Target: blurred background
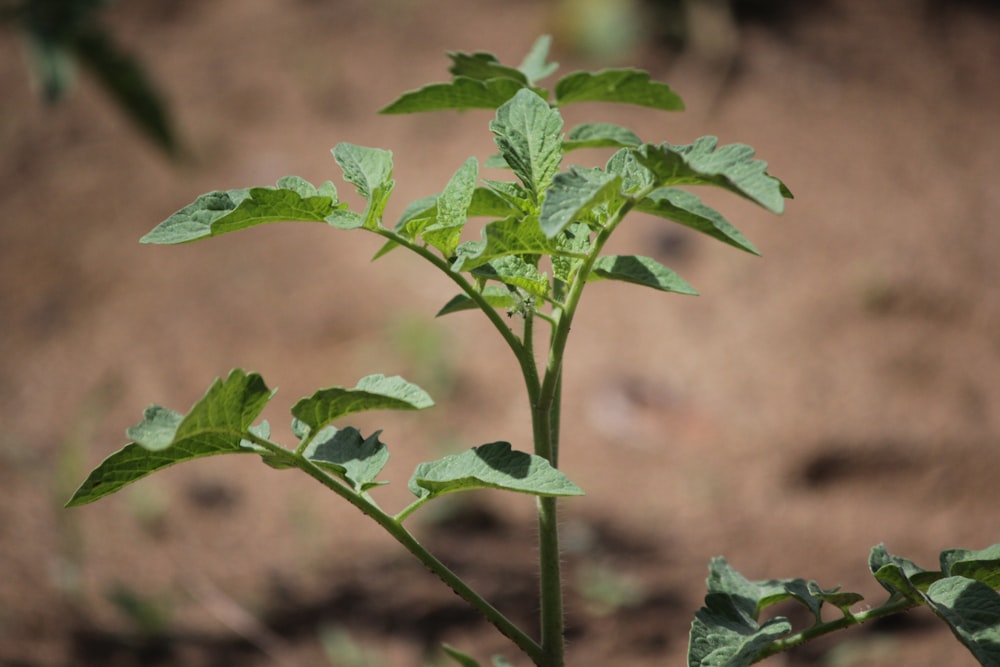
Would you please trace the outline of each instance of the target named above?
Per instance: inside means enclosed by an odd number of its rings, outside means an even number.
[[[282,435],[291,403],[321,386],[350,385],[367,373],[401,374],[429,389],[439,406],[427,413],[365,417],[350,422],[367,432],[380,427],[393,455],[378,496],[384,507],[403,507],[415,462],[498,439],[530,449],[527,406],[505,348],[474,315],[432,316],[454,293],[446,280],[400,252],[369,265],[378,239],[314,225],[274,225],[186,247],[139,247],[136,239],[203,191],[271,184],[288,173],[337,184],[344,198],[357,201],[328,151],[340,141],[393,149],[397,186],[386,216],[392,222],[412,199],[437,192],[465,158],[493,153],[488,111],[381,117],[375,112],[404,91],[448,78],[446,51],[487,51],[516,66],[539,34],[552,33],[561,72],[632,64],[671,84],[688,106],[681,114],[597,105],[566,109],[567,125],[598,119],[628,125],[649,142],[689,143],[705,133],[750,144],[797,196],[778,219],[731,197],[709,197],[764,253],[760,259],[641,215],[622,228],[615,247],[657,257],[701,291],[697,299],[599,283],[588,291],[567,359],[563,468],[589,495],[564,503],[564,537],[569,585],[570,665],[684,665],[688,626],[703,598],[707,559],[722,553],[750,579],[801,577],[883,598],[867,571],[867,552],[877,542],[932,569],[944,547],[981,548],[1000,540],[995,517],[1000,431],[1000,3],[920,0],[782,2],[762,0],[346,0],[136,1],[8,0],[0,5],[0,489],[0,665],[7,667],[310,665],[403,667],[447,664],[437,646],[444,640],[485,660],[512,647],[364,518],[302,476],[269,469],[253,457],[224,457],[178,466],[91,506],[66,511],[62,506],[93,466],[126,443],[124,431],[151,401],[183,411],[233,366],[258,371],[279,391],[265,415]],[[414,516],[417,533],[506,612],[531,627],[536,609],[532,499],[472,493]],[[975,665],[943,625],[917,612],[771,661],[774,665]],[[573,162],[603,163],[606,152],[572,154]]]

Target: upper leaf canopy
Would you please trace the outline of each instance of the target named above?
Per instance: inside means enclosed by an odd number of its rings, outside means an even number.
[[[558,106],[580,102],[608,102],[632,104],[663,110],[672,111],[683,110],[684,106],[682,100],[667,84],[651,81],[649,73],[641,70],[633,69],[606,69],[595,73],[585,72],[574,72],[560,79],[555,85],[555,94]]]
[[[504,159],[518,177],[531,196],[534,203],[539,204],[543,194],[550,184],[562,161],[562,134],[563,120],[558,111],[550,107],[544,99],[531,90],[523,89],[516,93],[512,99],[497,109],[496,119],[489,125],[495,136],[495,141]]]

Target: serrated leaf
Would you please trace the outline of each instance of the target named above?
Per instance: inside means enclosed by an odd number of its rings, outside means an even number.
[[[540,227],[547,238],[553,238],[569,224],[573,222],[596,223],[594,214],[603,207],[614,209],[621,204],[620,191],[620,179],[599,169],[587,169],[574,166],[566,173],[561,173],[555,176],[542,204],[539,220]],[[598,215],[597,218],[607,217]]]
[[[519,300],[506,286],[488,285],[480,292],[488,304],[495,308],[510,310],[518,306]],[[478,304],[467,295],[463,293],[454,297],[439,310],[435,317],[478,308]]]
[[[637,160],[637,151],[625,148],[618,151],[609,159],[605,167],[607,173],[621,177],[623,193],[632,194],[650,187],[654,185],[654,178],[652,173]]]
[[[259,187],[210,192],[200,196],[192,203],[173,214],[139,240],[146,244],[180,244],[244,229],[265,223],[291,221],[321,222],[343,206],[336,201],[336,191],[331,184],[325,184],[318,189],[301,178],[289,176],[278,181],[277,187]]]
[[[651,81],[649,73],[641,70],[631,69],[606,69],[595,73],[577,72],[568,75],[559,80],[554,88],[558,106],[580,102],[610,102],[632,104],[664,110],[683,110],[684,106],[681,99],[667,84]]]
[[[518,68],[527,78],[531,84],[546,78],[558,69],[558,63],[547,61],[551,45],[551,35],[542,35],[536,40]]]
[[[668,219],[717,239],[732,246],[756,255],[760,254],[756,247],[746,238],[716,210],[704,204],[699,197],[689,192],[674,188],[662,188],[652,192],[635,206],[634,210]]]
[[[927,573],[925,569],[919,567],[914,562],[907,559],[889,554],[884,545],[878,545],[871,550],[869,558],[869,568],[876,580],[892,594],[899,594],[914,600],[922,600],[921,592],[913,580],[915,576]]]
[[[497,78],[481,81],[472,78],[459,76],[451,82],[432,84],[403,94],[400,98],[383,108],[379,113],[390,114],[415,113],[440,110],[495,109],[509,100],[520,90],[524,88],[524,84],[509,78]]]
[[[636,150],[636,156],[639,162],[649,170],[659,185],[710,185],[720,187],[740,195],[775,213],[782,213],[784,206],[783,186],[781,182],[767,173],[767,163],[753,158],[755,153],[752,147],[744,144],[731,144],[719,147],[717,137],[708,136],[697,139],[693,144],[679,146],[668,144],[653,145],[647,144]]]
[[[582,490],[540,456],[514,450],[508,442],[496,442],[477,447],[436,461],[419,464],[409,482],[409,488],[418,497],[433,497],[460,491],[491,488],[524,493],[539,496],[572,496],[583,495]]]
[[[642,256],[630,255],[622,256],[604,256],[597,259],[594,264],[590,280],[608,279],[621,281],[649,287],[662,291],[690,295],[699,294],[689,284],[673,271],[651,258]]]
[[[475,188],[468,212],[468,217],[490,217],[503,218],[518,210],[508,199],[491,188],[479,186]]]
[[[367,229],[375,229],[380,222],[387,202],[395,183],[392,178],[393,166],[391,151],[355,145],[343,141],[332,149],[335,160],[343,171],[344,179],[355,186],[358,193],[368,201],[368,205],[361,219],[361,226]]]
[[[925,595],[928,605],[950,628],[955,635],[969,650],[982,665],[989,667],[1000,667],[1000,595],[991,587],[979,581],[959,576],[942,578],[930,585]]]
[[[326,426],[311,441],[304,452],[305,457],[350,483],[354,490],[360,493],[380,484],[374,481],[389,459],[388,448],[378,439],[382,431],[377,431],[365,439],[356,428],[348,427],[339,430],[331,426]]]
[[[495,141],[504,159],[531,194],[533,203],[539,203],[543,192],[547,189],[559,167],[562,157],[562,134],[563,120],[558,111],[550,107],[546,101],[532,90],[522,89],[498,109],[495,120],[490,123],[490,128],[495,136]]]
[[[995,544],[982,550],[951,549],[941,552],[940,559],[942,571],[948,575],[965,577],[979,581],[994,589],[1000,588],[1000,544]]]
[[[448,71],[456,77],[462,76],[481,81],[486,81],[498,78],[505,78],[514,80],[525,86],[529,85],[529,81],[524,73],[518,69],[512,68],[501,64],[493,54],[482,52],[478,52],[470,54],[458,52],[451,52],[447,54],[454,63]]]
[[[550,290],[550,284],[546,275],[539,272],[537,268],[520,257],[515,255],[510,255],[497,258],[472,270],[473,275],[481,278],[497,280],[509,285],[522,289],[531,294],[540,297],[546,297]]]
[[[533,213],[535,208],[532,203],[531,198],[531,193],[523,186],[519,183],[514,182],[500,181],[489,179],[483,179],[487,189],[508,203],[511,208],[526,214]]]
[[[249,453],[254,452],[242,444],[251,425],[273,394],[259,375],[236,369],[224,381],[219,378],[185,416],[159,406],[148,407],[141,423],[129,429],[129,435],[134,441],[107,458],[96,468],[68,502],[68,507],[87,504],[119,490],[125,486],[163,468],[185,461],[223,453]]]
[[[434,223],[425,227],[421,233],[421,237],[425,242],[441,251],[446,259],[454,255],[462,230],[468,218],[468,211],[472,200],[478,177],[478,161],[474,158],[469,158],[454,174],[436,201],[436,215]]]
[[[710,561],[705,604],[696,614],[690,633],[688,667],[746,667],[754,662],[757,655],[770,643],[792,630],[791,624],[784,617],[776,617],[761,625],[757,621],[763,599],[775,593],[774,582],[752,583],[729,565],[724,558],[718,557]]]
[[[344,416],[362,411],[387,409],[398,410],[416,410],[431,407],[434,403],[428,394],[422,389],[398,376],[387,377],[380,374],[363,377],[354,388],[332,387],[318,390],[311,397],[300,399],[291,410],[293,416],[312,430],[315,431]]]
[[[574,127],[563,142],[563,152],[585,148],[616,147],[632,147],[641,145],[643,141],[631,130],[619,125],[608,123],[586,123]]]
[[[545,237],[539,226],[537,217],[529,216],[521,219],[513,217],[495,221],[484,226],[481,234],[484,241],[472,241],[461,244],[457,249],[456,260],[452,267],[454,271],[471,270],[500,257],[511,255],[542,255],[557,252],[554,242]]]

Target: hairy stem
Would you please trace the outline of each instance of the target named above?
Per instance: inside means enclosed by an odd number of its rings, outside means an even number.
[[[821,636],[875,619],[903,612],[916,607],[921,606],[922,602],[902,598],[891,598],[880,606],[856,614],[846,613],[843,617],[827,622],[817,624],[809,628],[774,641],[759,653],[752,661],[755,663]]]

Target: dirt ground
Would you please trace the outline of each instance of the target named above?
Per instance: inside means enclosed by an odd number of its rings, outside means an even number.
[[[410,200],[437,191],[465,157],[492,154],[488,112],[383,118],[374,112],[401,92],[447,76],[445,50],[486,50],[516,64],[538,34],[566,27],[555,4],[532,0],[410,3],[402,0],[162,2],[116,6],[109,16],[121,40],[142,57],[168,96],[190,157],[172,165],[142,140],[86,78],[68,104],[48,110],[32,95],[16,36],[0,33],[0,424],[0,665],[7,667],[315,665],[404,667],[445,663],[437,647],[444,640],[485,660],[495,652],[517,659],[507,642],[376,529],[309,480],[240,456],[178,466],[91,506],[67,511],[61,506],[92,466],[125,443],[123,432],[151,401],[183,411],[233,366],[258,371],[280,391],[266,414],[280,435],[291,403],[321,386],[350,385],[367,373],[401,374],[431,389],[440,406],[424,414],[364,416],[355,426],[382,429],[393,454],[379,502],[401,507],[414,463],[499,438],[528,449],[527,405],[501,342],[474,316],[430,317],[453,293],[446,281],[399,252],[370,265],[377,240],[316,225],[275,225],[183,248],[139,247],[137,237],[205,190],[268,184],[289,173],[342,184],[328,149],[341,140],[394,149],[397,185],[387,216],[393,220]],[[620,57],[672,84],[688,104],[685,114],[610,108],[567,110],[570,125],[591,113],[635,128],[645,140],[687,143],[705,133],[751,144],[797,195],[779,219],[730,198],[712,199],[765,254],[762,260],[647,218],[624,227],[616,247],[661,258],[702,292],[696,299],[603,283],[591,288],[569,346],[563,468],[588,494],[564,503],[563,526],[569,594],[569,665],[683,665],[689,622],[702,600],[707,560],[720,553],[749,578],[801,577],[883,598],[865,563],[875,543],[932,568],[944,547],[981,548],[1000,540],[996,519],[1000,418],[1000,16],[985,3],[829,0],[781,21],[743,23],[735,62],[728,72],[690,53],[678,55],[651,37]],[[530,627],[536,608],[531,498],[474,493],[417,516],[418,534],[501,608]],[[842,640],[773,659],[772,665],[972,665],[976,662],[928,615],[914,612],[900,621],[853,630]],[[566,34],[555,33],[563,70],[608,65],[567,49]]]

